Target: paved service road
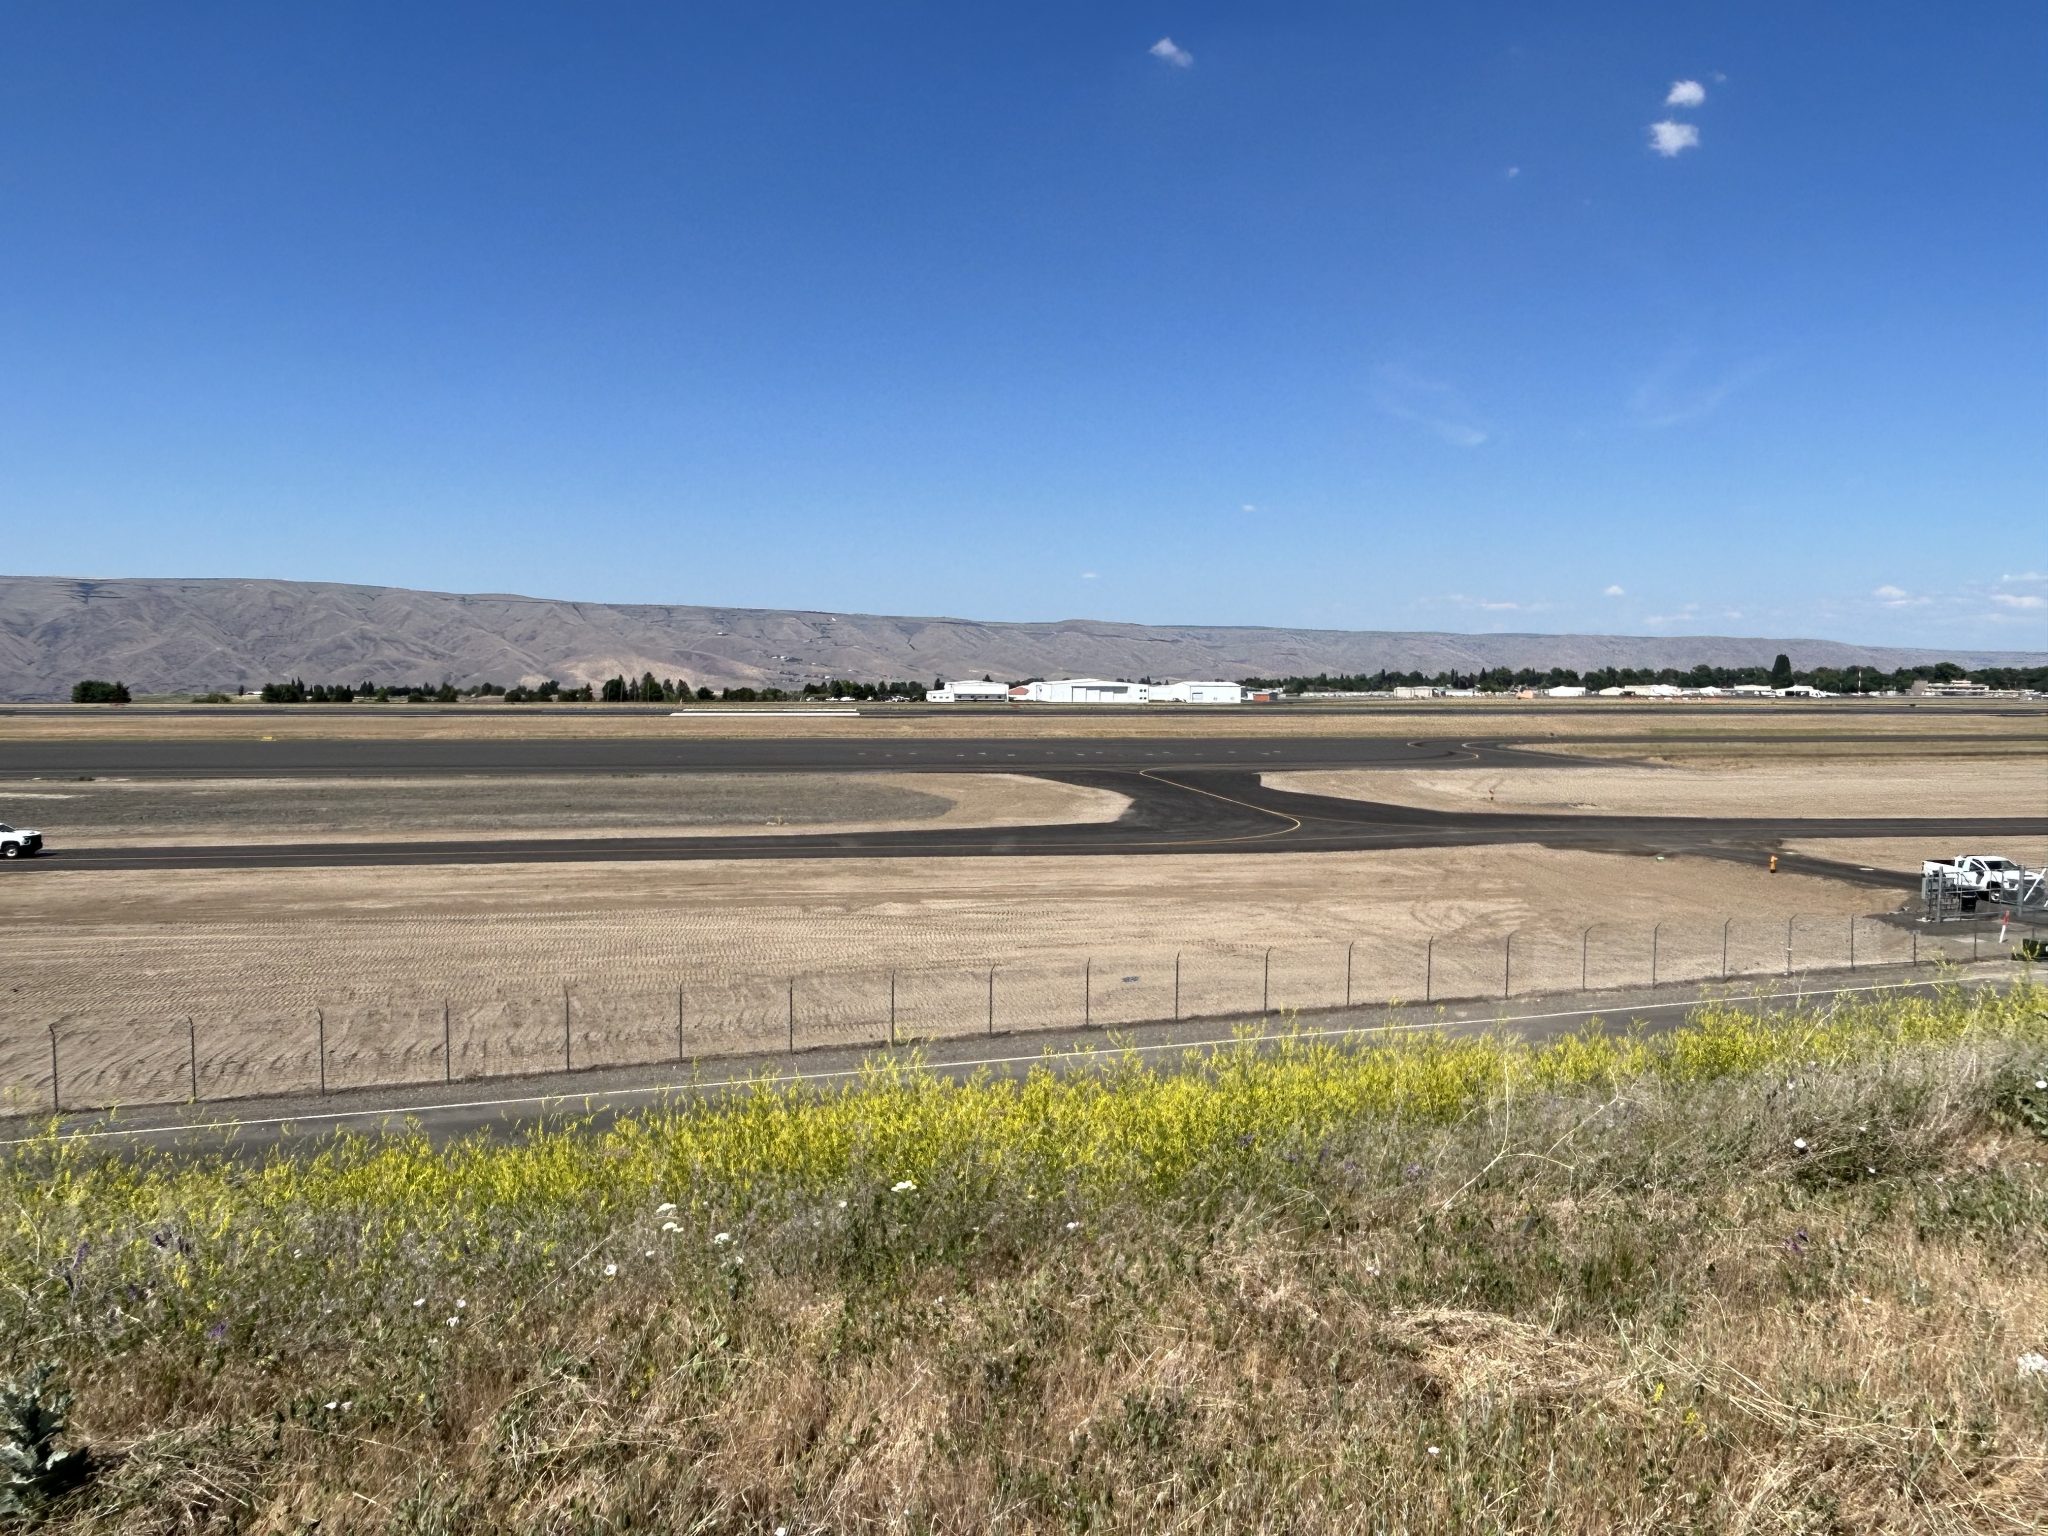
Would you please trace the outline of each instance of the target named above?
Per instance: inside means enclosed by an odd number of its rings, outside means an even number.
[[[1299,768],[1569,766],[1571,760],[1486,741],[1210,737],[1173,740],[830,740],[0,743],[0,777],[90,775],[261,776],[592,774],[905,770],[1026,773],[1126,794],[1133,803],[1116,822],[1084,825],[669,837],[604,837],[55,849],[13,871],[342,867],[561,862],[1349,851],[1522,843],[1600,851],[1762,858],[1788,838],[1919,837],[1942,846],[2048,837],[2048,816],[1972,819],[1611,817],[1451,812],[1285,792],[1262,785],[1261,773]],[[1881,886],[1911,886],[1910,877],[1800,857],[1790,866]]]
[[[910,1049],[894,1052],[865,1047],[700,1062],[693,1076],[673,1064],[555,1076],[364,1091],[327,1100],[308,1097],[192,1107],[144,1108],[67,1117],[61,1134],[113,1146],[196,1153],[225,1150],[244,1154],[278,1148],[313,1150],[331,1134],[421,1130],[438,1141],[478,1134],[513,1134],[572,1118],[602,1127],[623,1113],[680,1100],[749,1091],[763,1078],[825,1091],[847,1085],[871,1062],[913,1059]],[[1847,976],[1704,990],[1693,984],[1564,998],[1392,1008],[1368,1007],[1262,1020],[1261,1042],[1290,1037],[1369,1043],[1411,1033],[1472,1034],[1498,1030],[1540,1043],[1602,1017],[1655,1033],[1677,1027],[1705,1000],[1776,1006],[1873,996],[1929,993],[1939,986],[2007,985],[2011,967],[1985,967],[1958,980],[1922,981],[1896,968],[1883,980]],[[957,1081],[979,1073],[1017,1077],[1040,1065],[1064,1072],[1097,1070],[1131,1052],[1171,1066],[1186,1052],[1233,1047],[1241,1038],[1224,1019],[1135,1026],[1106,1041],[1102,1030],[943,1040],[915,1048],[926,1070]],[[0,1148],[47,1133],[47,1121],[0,1123]]]

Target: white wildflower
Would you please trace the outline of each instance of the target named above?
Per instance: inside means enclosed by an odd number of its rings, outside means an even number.
[[[836,1201],[837,1209],[846,1209],[848,1205],[848,1201],[842,1198]]]
[[[643,1257],[652,1259],[651,1258],[655,1257],[655,1250],[651,1248],[643,1251]]]
[[[661,1230],[664,1232],[679,1232],[681,1229],[677,1223],[671,1221],[663,1223]]]
[[[665,1215],[673,1212],[676,1208],[674,1202],[665,1202],[659,1204],[655,1209],[655,1214],[660,1215]]]
[[[421,1297],[415,1299],[412,1305],[415,1309],[424,1307],[426,1298]]]
[[[723,1246],[728,1244],[733,1240],[729,1231],[720,1231],[713,1236],[712,1241],[715,1246]]]
[[[2016,1363],[2019,1375],[2023,1377],[2048,1377],[2048,1357],[2039,1352],[2029,1351],[2019,1356]]]
[[[1064,1225],[1064,1230],[1070,1233],[1078,1231],[1082,1224],[1077,1220],[1070,1220]]]
[[[896,1182],[892,1187],[892,1192],[899,1193],[905,1193],[916,1192],[917,1186],[914,1181],[907,1179]]]
[[[339,1406],[338,1400],[330,1400],[323,1405],[327,1410],[332,1411],[337,1410]]]
[[[452,1328],[458,1326],[461,1320],[459,1316],[451,1315],[446,1320],[446,1326]]]
[[[1435,1445],[1431,1445],[1426,1448],[1427,1455],[1433,1458],[1440,1455],[1440,1448]]]
[[[454,1304],[458,1311],[466,1310],[467,1304],[466,1299],[458,1298]]]
[[[2048,1079],[2036,1079],[2034,1085],[2037,1090],[2048,1090]]]
[[[618,1265],[614,1262],[609,1262],[604,1265],[602,1273],[605,1277],[609,1278],[615,1276],[618,1271]]]

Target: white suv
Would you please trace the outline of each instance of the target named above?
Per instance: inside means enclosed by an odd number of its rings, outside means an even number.
[[[42,849],[43,843],[42,835],[39,831],[14,828],[0,822],[0,857],[11,859],[34,855]]]

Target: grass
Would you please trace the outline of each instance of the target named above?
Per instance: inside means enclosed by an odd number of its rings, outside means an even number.
[[[1594,1032],[1535,1048],[1503,1040],[1418,1040],[1367,1050],[1245,1047],[1159,1071],[1131,1059],[1102,1074],[951,1083],[900,1069],[823,1098],[770,1089],[512,1141],[345,1140],[311,1156],[129,1157],[49,1138],[0,1163],[0,1375],[55,1361],[76,1393],[71,1438],[93,1451],[94,1479],[48,1508],[45,1528],[68,1531],[1661,1531],[2037,1529],[2048,1493],[2048,1381],[2015,1368],[2048,1338],[2048,991],[2026,985],[1768,1015],[1717,1007],[1654,1039]]]

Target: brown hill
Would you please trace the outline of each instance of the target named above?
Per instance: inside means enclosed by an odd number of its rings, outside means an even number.
[[[312,681],[532,682],[552,677],[569,684],[649,671],[712,686],[793,686],[834,677],[855,679],[1088,675],[1215,678],[1485,667],[1766,665],[1783,650],[1801,667],[1866,664],[1886,668],[1948,659],[1967,665],[2044,665],[2044,654],[1890,648],[1808,639],[1671,636],[1420,633],[1130,624],[1091,620],[1023,623],[678,605],[630,605],[293,581],[226,579],[89,579],[0,576],[0,696],[25,700],[62,699],[80,677],[120,678],[139,694],[228,687],[296,676]]]

